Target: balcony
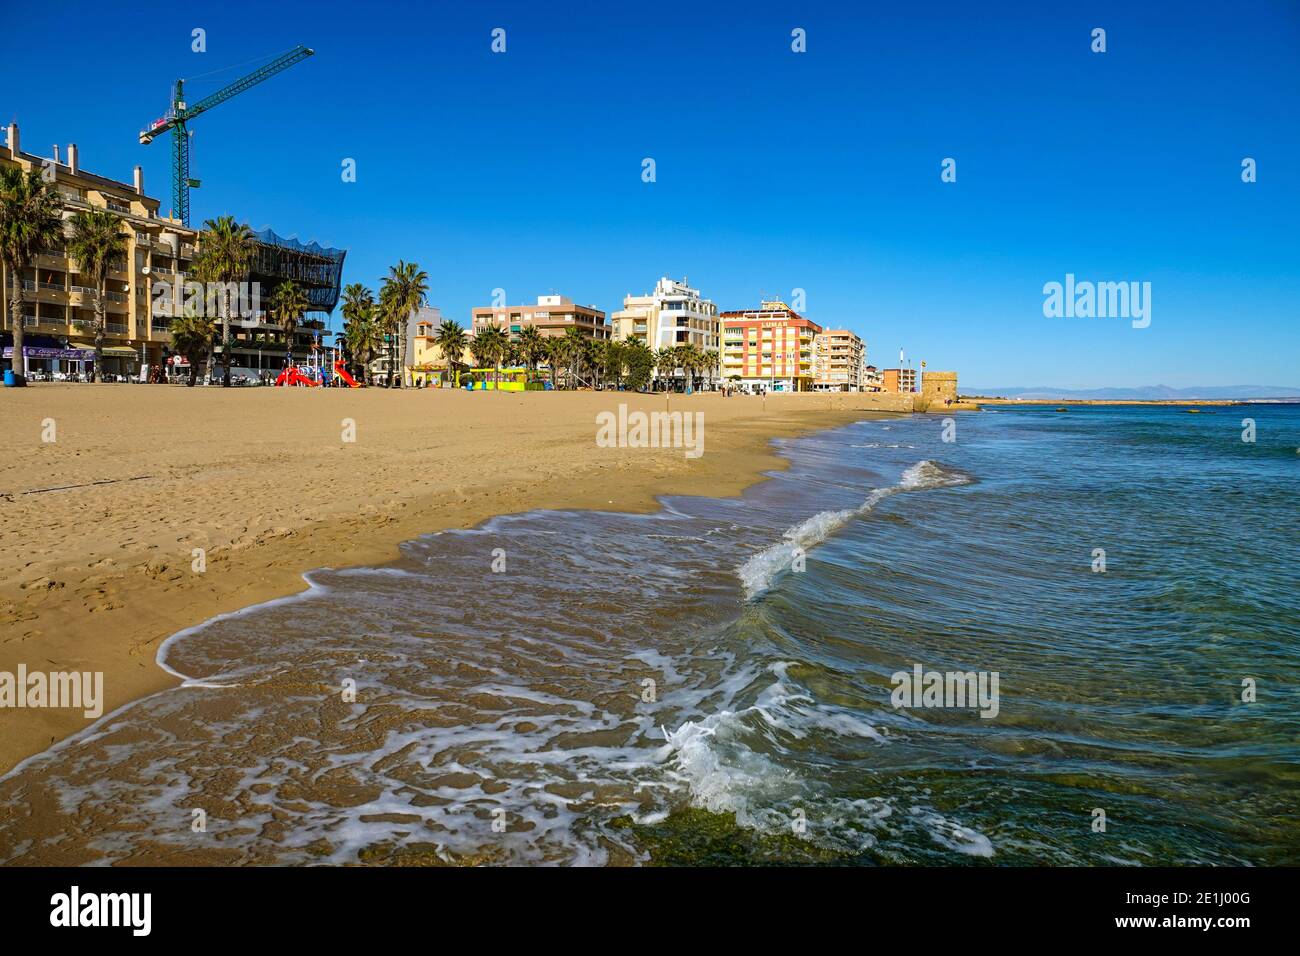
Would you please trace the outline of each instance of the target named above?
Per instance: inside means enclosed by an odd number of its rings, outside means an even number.
[[[108,322],[106,325],[106,334],[116,336],[125,336],[127,333],[127,326],[123,323]]]

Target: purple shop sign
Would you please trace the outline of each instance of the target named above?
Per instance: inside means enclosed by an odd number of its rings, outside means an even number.
[[[67,349],[44,347],[23,346],[23,354],[29,358],[60,359],[78,361],[93,361],[95,351],[86,349]],[[3,349],[3,358],[11,358],[13,353],[13,346],[8,346]]]

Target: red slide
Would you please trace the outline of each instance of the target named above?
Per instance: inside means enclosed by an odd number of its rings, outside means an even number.
[[[282,371],[275,381],[275,386],[288,385],[305,385],[311,387],[316,387],[318,383],[300,372],[296,367],[290,366]]]
[[[339,377],[351,388],[357,388],[362,387],[347,371],[344,362],[341,360],[334,363],[334,372]]]

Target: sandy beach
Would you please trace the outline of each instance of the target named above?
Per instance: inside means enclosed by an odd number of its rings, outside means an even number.
[[[305,570],[392,560],[401,541],[444,528],[472,526],[493,515],[542,508],[586,508],[645,512],[661,494],[733,495],[784,462],[770,451],[769,440],[850,421],[889,406],[889,397],[854,394],[741,397],[574,393],[473,394],[433,391],[184,388],[111,385],[46,385],[3,392],[1,433],[9,453],[0,464],[0,507],[4,514],[0,558],[0,670],[103,671],[104,713],[175,682],[153,660],[160,641],[211,616],[302,589]],[[703,411],[706,453],[689,460],[680,449],[600,448],[595,442],[597,413],[616,410],[620,402],[635,410]],[[0,772],[90,723],[79,710],[0,709]],[[347,418],[355,422],[355,442],[342,440]],[[204,570],[195,571],[195,549],[203,549]]]

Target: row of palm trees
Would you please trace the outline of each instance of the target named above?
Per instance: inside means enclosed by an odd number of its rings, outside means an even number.
[[[384,279],[377,300],[371,289],[360,283],[351,283],[343,289],[343,330],[339,335],[345,354],[360,367],[366,384],[371,385],[371,361],[383,349],[386,341],[396,344],[396,370],[390,368],[387,387],[404,387],[405,381],[401,371],[406,366],[406,347],[410,318],[427,303],[428,276],[416,263],[399,260]]]
[[[527,326],[513,339],[499,326],[486,326],[471,336],[457,321],[447,319],[442,322],[434,335],[448,366],[449,381],[459,367],[464,367],[463,355],[468,348],[477,367],[492,367],[499,374],[502,366],[525,367],[535,375],[541,365],[546,364],[552,388],[576,388],[582,386],[623,385],[637,390],[649,386],[656,370],[665,390],[676,370],[681,369],[687,377],[687,385],[693,385],[697,374],[706,374],[711,381],[717,369],[718,353],[712,350],[703,351],[690,344],[654,351],[641,341],[598,340],[571,328],[563,336],[546,337],[534,326]]]

